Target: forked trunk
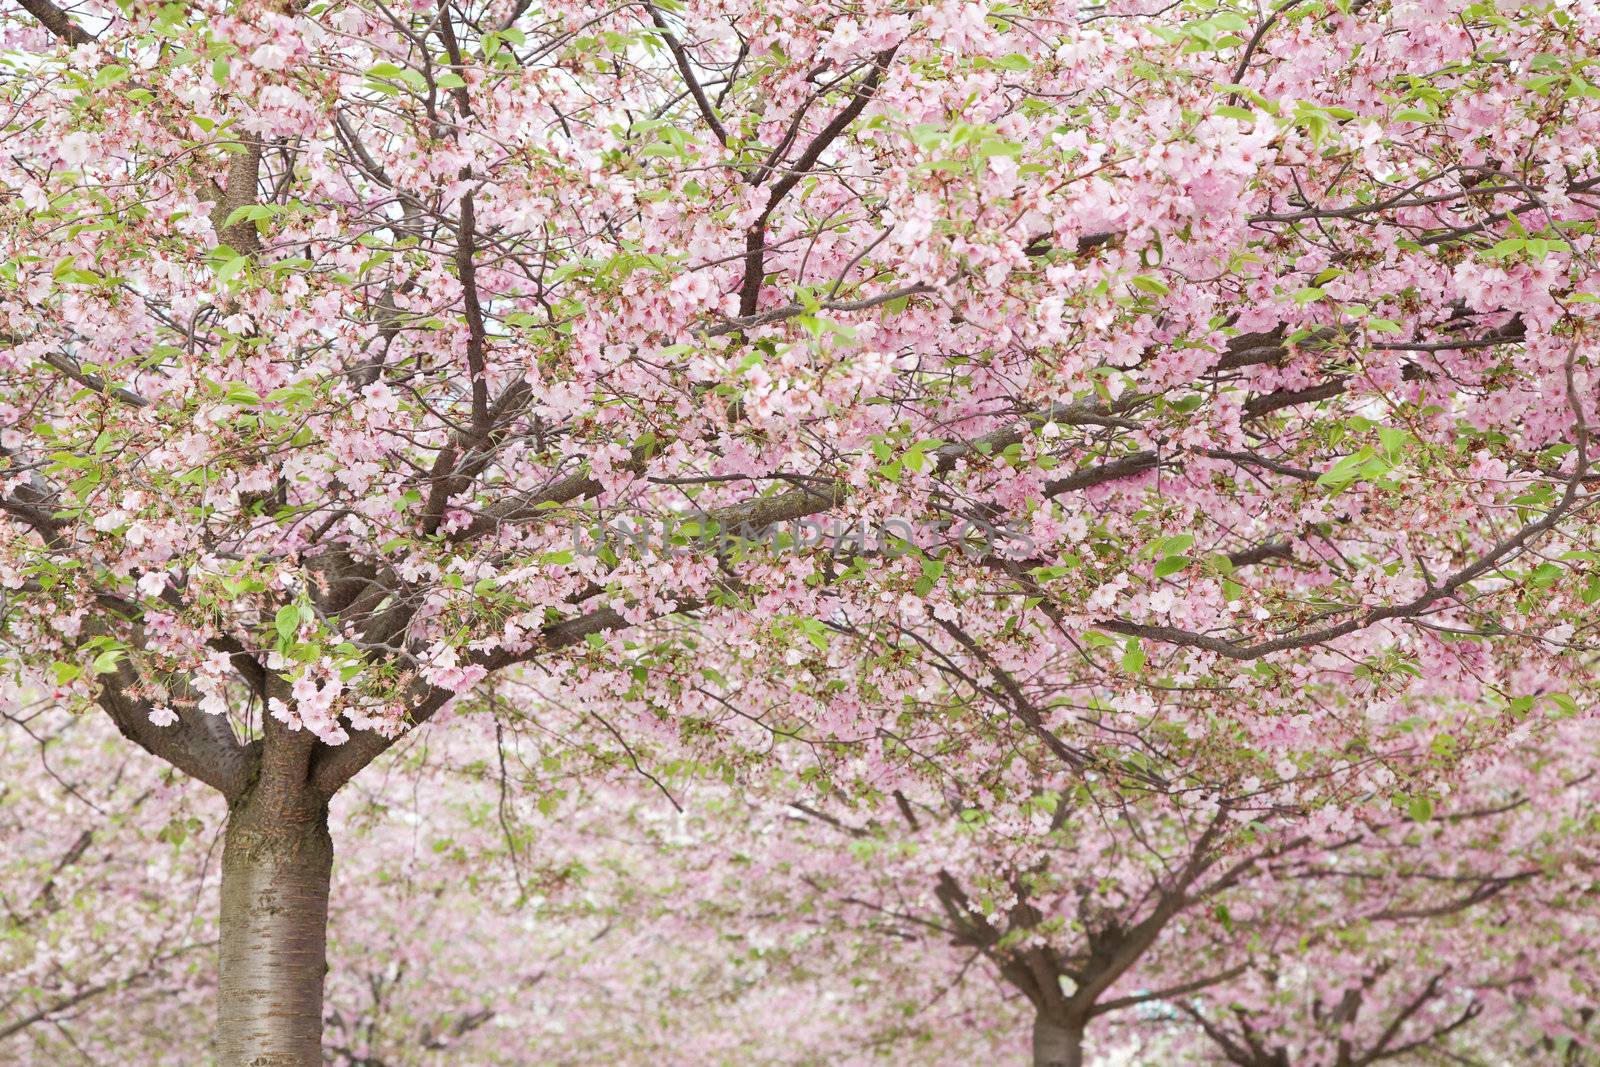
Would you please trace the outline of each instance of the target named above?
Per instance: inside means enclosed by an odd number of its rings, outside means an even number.
[[[326,803],[306,790],[270,789],[259,784],[231,806],[226,832],[221,893],[220,975],[216,1043],[219,1067],[320,1067],[326,926],[333,855]]]
[[[1033,1067],[1083,1067],[1083,1029],[1058,1022],[1040,1013],[1035,1016],[1032,1037]]]

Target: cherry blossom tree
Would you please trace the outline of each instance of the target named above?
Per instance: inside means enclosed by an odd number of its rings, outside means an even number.
[[[1032,1062],[1039,1067],[1082,1067],[1089,1025],[1107,1015],[1180,999],[1235,976],[1237,968],[1193,969],[1165,987],[1130,987],[1143,959],[1173,923],[1189,911],[1227,913],[1218,901],[1266,862],[1305,845],[1304,839],[1269,836],[1242,848],[1235,831],[1256,813],[1202,802],[1189,811],[1161,802],[1094,803],[1099,798],[1042,792],[1009,825],[979,808],[929,812],[905,800],[905,826],[891,838],[881,827],[853,826],[801,803],[797,809],[855,838],[852,864],[832,864],[803,877],[838,909],[843,926],[870,920],[889,937],[944,940],[966,951],[965,969],[982,962],[1030,1006]]]
[[[1296,812],[1285,796],[1191,797],[1186,811],[1173,795],[1116,795],[1103,783],[1056,793],[1037,788],[1011,805],[990,795],[978,807],[926,804],[900,792],[873,817],[869,807],[790,803],[792,828],[759,849],[761,878],[803,882],[805,898],[837,925],[906,944],[952,943],[968,955],[950,979],[954,987],[996,981],[996,995],[1026,1002],[1036,1064],[1215,1062],[1261,1067],[1448,1062],[1587,1062],[1595,980],[1588,947],[1594,939],[1594,720],[1561,716],[1540,725],[1538,743],[1476,757],[1434,807],[1350,798],[1335,819]]]
[[[1165,1018],[1133,1025],[1182,1036],[1183,1059],[1255,1065],[1457,1062],[1575,1063],[1591,1058],[1594,1036],[1589,1029],[1596,978],[1587,946],[1596,935],[1596,916],[1589,904],[1597,872],[1592,831],[1595,737],[1592,719],[1558,722],[1539,746],[1477,765],[1472,785],[1425,822],[1400,817],[1272,865],[1268,876],[1231,902],[1236,939],[1174,938],[1168,958],[1152,961],[1151,972],[1188,973],[1197,950],[1218,966],[1223,958],[1242,961],[1226,981],[1170,1006]]]
[[[1585,76],[1600,16],[1588,3],[1504,13],[1487,4],[1289,2],[1270,10],[1220,5],[682,3],[127,3],[23,1],[5,16],[0,431],[4,656],[15,677],[106,713],[128,740],[224,795],[217,1047],[221,1062],[320,1062],[333,798],[377,758],[461,698],[492,707],[502,671],[530,670],[631,748],[637,739],[723,748],[730,774],[761,765],[764,744],[853,750],[869,783],[908,773],[925,734],[989,760],[1018,730],[1075,773],[1128,760],[1154,776],[1175,747],[1269,782],[1327,773],[1316,761],[1415,734],[1440,750],[1373,764],[1361,790],[1431,804],[1430,763],[1491,745],[1537,708],[1590,708],[1597,551],[1592,447],[1598,91]]]

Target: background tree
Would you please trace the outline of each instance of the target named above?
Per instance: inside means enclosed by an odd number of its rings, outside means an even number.
[[[1215,968],[1228,958],[1240,962],[1226,980],[1171,1005],[1163,1017],[1130,1025],[1180,1034],[1182,1051],[1169,1045],[1170,1054],[1205,1062],[1263,1065],[1463,1062],[1588,1063],[1593,1039],[1587,1029],[1596,977],[1584,946],[1594,935],[1595,914],[1588,904],[1596,878],[1593,827],[1595,733],[1592,720],[1565,719],[1550,725],[1536,743],[1478,762],[1462,787],[1426,819],[1396,818],[1269,865],[1264,876],[1229,903],[1236,938],[1174,938],[1164,959],[1151,959],[1150,973],[1189,974],[1197,952]]]

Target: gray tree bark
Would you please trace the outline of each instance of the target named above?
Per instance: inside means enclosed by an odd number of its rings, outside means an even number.
[[[226,831],[221,892],[221,937],[216,1049],[220,1067],[320,1067],[328,902],[333,856],[326,800],[306,786],[271,788],[258,781],[231,805]]]
[[[1083,1029],[1050,1019],[1042,1012],[1035,1015],[1032,1034],[1032,1067],[1083,1067]]]

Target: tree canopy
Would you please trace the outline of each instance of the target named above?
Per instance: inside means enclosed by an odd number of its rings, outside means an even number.
[[[862,933],[814,940],[838,974],[915,971],[893,942],[972,958],[1006,995],[984,1025],[947,1028],[960,1050],[1020,1012],[1038,1064],[1080,1064],[1089,1025],[1115,1012],[1166,1021],[1168,1047],[1240,1063],[1363,1063],[1428,1052],[1510,1003],[1520,1048],[1568,1056],[1590,1018],[1586,976],[1533,1007],[1507,992],[1537,967],[1577,967],[1554,946],[1583,879],[1600,574],[1595,454],[1600,10],[1593,4],[1352,0],[1233,3],[567,2],[18,2],[0,52],[0,661],[18,703],[104,717],[128,741],[225,797],[216,988],[219,1063],[318,1064],[343,1024],[324,1001],[325,925],[349,878],[382,892],[382,833],[336,877],[329,808],[374,774],[434,781],[407,756],[473,719],[479,761],[505,760],[505,732],[547,731],[574,783],[547,806],[588,828],[649,799],[709,824],[707,849],[763,878],[716,873],[735,923],[747,888]],[[1483,908],[1503,897],[1536,949],[1470,951]],[[655,886],[652,830],[606,861]],[[156,803],[120,786],[90,806],[111,822]],[[815,1004],[841,1004],[804,963],[778,980]],[[660,965],[693,973],[711,939]],[[500,826],[514,874],[526,860],[514,827]],[[832,1041],[832,1007],[807,1020]],[[193,856],[162,877],[200,877]]]

